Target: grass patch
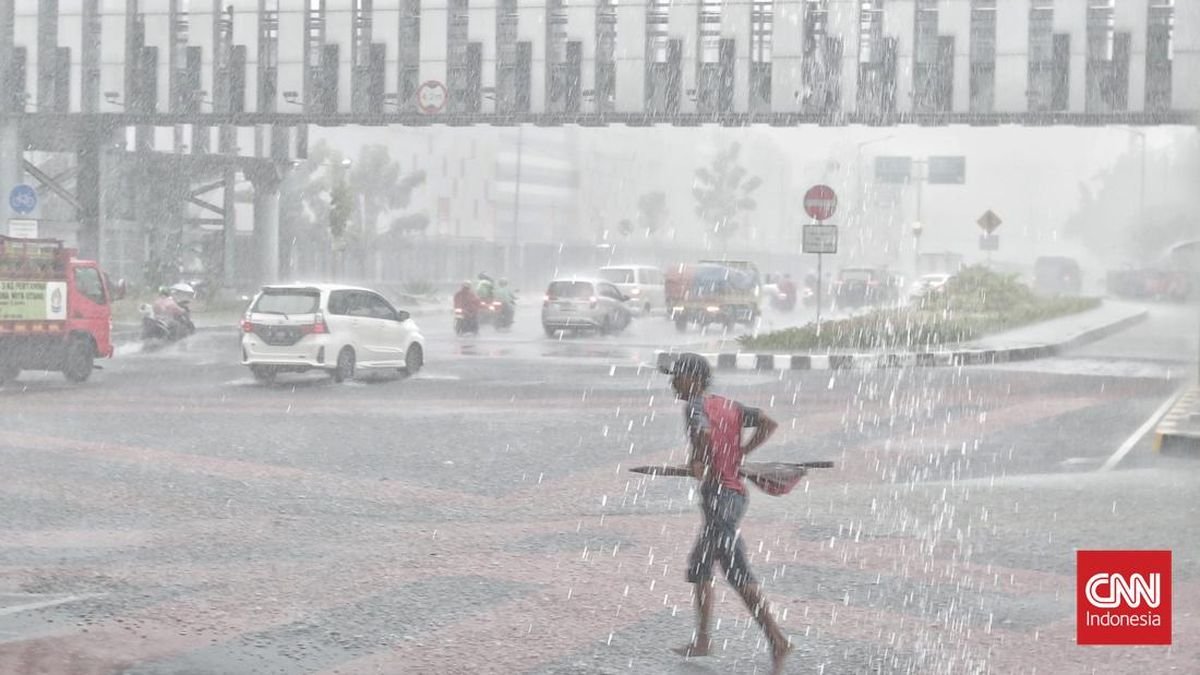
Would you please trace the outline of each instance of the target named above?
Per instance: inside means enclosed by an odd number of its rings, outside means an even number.
[[[918,306],[876,310],[866,314],[842,320],[823,322],[819,335],[814,324],[739,339],[743,348],[774,351],[839,350],[869,351],[899,349],[906,351],[921,351],[950,344],[973,340],[984,335],[1094,309],[1100,305],[1099,298],[1061,297],[1041,297],[1016,279],[1016,275],[1000,275],[980,265],[963,270],[948,283],[943,294],[927,299]]]

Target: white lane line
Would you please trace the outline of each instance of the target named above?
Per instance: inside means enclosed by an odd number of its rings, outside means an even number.
[[[1112,470],[1152,428],[1156,425],[1160,418],[1166,414],[1187,389],[1183,389],[1173,395],[1156,410],[1105,462],[1098,470],[1102,472]]]
[[[14,615],[22,612],[36,610],[89,599],[98,597],[102,597],[106,594],[87,594],[83,595],[73,595],[12,606],[0,608],[0,616]]]

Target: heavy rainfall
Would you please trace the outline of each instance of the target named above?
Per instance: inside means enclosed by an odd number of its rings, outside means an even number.
[[[667,0],[519,3],[515,0],[0,0],[0,609],[0,675],[587,673],[1198,673],[1200,665],[1200,2],[1182,0]]]

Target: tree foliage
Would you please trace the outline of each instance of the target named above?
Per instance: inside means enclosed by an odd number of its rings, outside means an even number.
[[[708,167],[701,167],[696,170],[693,191],[696,202],[695,213],[717,238],[726,242],[745,224],[744,219],[751,212],[757,210],[757,202],[752,195],[762,184],[762,178],[755,176],[750,176],[747,169],[739,163],[740,144],[735,143],[718,152]]]
[[[642,228],[646,231],[647,235],[652,236],[666,224],[668,214],[667,197],[664,191],[653,191],[642,194],[639,198],[637,206],[639,222]]]
[[[1065,225],[1065,234],[1079,240],[1095,254],[1112,262],[1137,262],[1153,265],[1172,244],[1195,237],[1194,178],[1200,171],[1200,163],[1196,158],[1200,152],[1200,142],[1194,139],[1168,151],[1156,151],[1151,147],[1146,158],[1146,209],[1141,212],[1142,157],[1140,143],[1132,142],[1130,150],[1091,181],[1079,185],[1077,208]]]

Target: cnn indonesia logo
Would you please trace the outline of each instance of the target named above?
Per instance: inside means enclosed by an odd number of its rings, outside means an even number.
[[[1121,551],[1077,551],[1077,643],[1083,645],[1171,645],[1171,551]]]

